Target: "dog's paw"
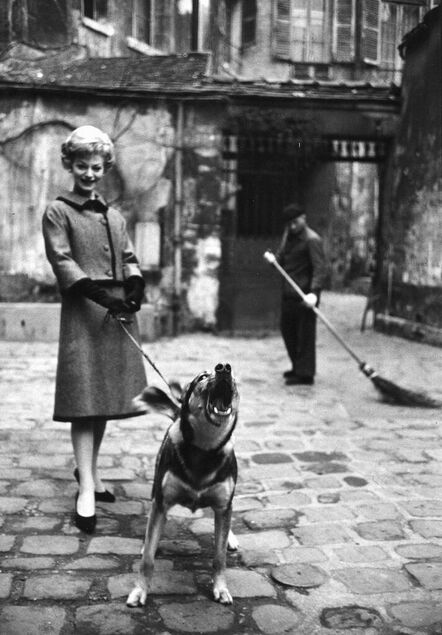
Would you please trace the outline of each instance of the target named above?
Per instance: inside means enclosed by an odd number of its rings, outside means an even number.
[[[222,604],[233,604],[233,599],[228,589],[225,585],[215,585],[213,589],[213,594],[214,600]]]
[[[126,602],[127,606],[132,607],[144,606],[146,602],[147,595],[147,591],[140,586],[136,585],[129,595]]]
[[[229,551],[235,551],[239,549],[239,542],[234,533],[230,530],[228,536],[227,543],[227,547]]]

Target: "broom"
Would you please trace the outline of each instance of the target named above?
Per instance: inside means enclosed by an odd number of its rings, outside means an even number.
[[[312,309],[332,334],[350,355],[358,364],[359,368],[364,375],[370,379],[384,400],[390,403],[408,406],[414,406],[430,408],[438,408],[442,406],[442,402],[436,400],[424,393],[414,391],[401,387],[390,381],[382,377],[355,353],[343,339],[323,313],[316,307],[311,307]],[[305,300],[306,295],[281,266],[272,252],[268,250],[264,253],[264,258],[275,267],[302,299]]]

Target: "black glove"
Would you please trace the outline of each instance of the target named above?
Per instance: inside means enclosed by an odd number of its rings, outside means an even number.
[[[131,276],[126,280],[124,284],[125,294],[125,301],[129,308],[129,312],[135,312],[140,310],[141,303],[143,299],[144,295],[144,291],[145,285],[144,279],[139,276]]]
[[[124,312],[131,312],[125,301],[110,294],[103,288],[89,278],[83,278],[72,285],[70,289],[82,295],[109,310],[109,312],[113,315]]]

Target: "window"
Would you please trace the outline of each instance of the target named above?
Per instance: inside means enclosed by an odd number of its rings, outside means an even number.
[[[107,19],[108,11],[107,0],[83,0],[83,4],[82,9],[84,17],[97,21],[103,21]]]
[[[415,27],[420,22],[421,12],[419,7],[410,5],[406,6],[402,6],[395,4],[390,3],[383,4],[381,14],[381,41],[380,64],[383,69],[388,69],[395,70],[400,69],[402,65],[399,54],[398,47],[404,35]]]
[[[194,4],[193,0],[177,0],[174,9],[173,14],[175,30],[175,53],[187,53],[193,49],[193,37],[192,33],[193,25],[193,15]]]
[[[211,45],[210,38],[210,0],[152,0],[152,31],[153,47],[168,53],[187,53],[193,50],[209,49]]]
[[[68,15],[67,11],[66,0],[28,0],[28,24],[27,43],[41,47],[49,47],[66,45],[68,36]]]
[[[143,42],[150,44],[151,40],[151,0],[133,0],[132,19],[132,37],[133,37]]]
[[[329,0],[275,0],[274,53],[278,57],[296,62],[316,63],[341,62],[354,62],[356,57],[356,39],[360,38],[358,56],[362,61],[379,66],[384,69],[396,70],[400,68],[400,60],[397,49],[404,35],[418,24],[424,10],[417,4],[390,2],[378,0],[335,0],[331,8]],[[329,12],[332,8],[333,22],[330,26]],[[328,32],[332,32],[332,41],[329,41]],[[360,16],[357,25],[356,16]]]
[[[382,8],[381,37],[381,65],[387,69],[395,69],[397,39],[397,28],[399,7],[396,5],[385,4]]]
[[[381,2],[377,0],[364,0],[363,11],[363,28],[361,48],[363,61],[379,64],[382,69],[391,70],[398,70],[401,66],[399,53],[397,49],[404,35],[418,24],[422,15],[422,8],[416,4],[389,2]]]
[[[329,0],[277,0],[276,4],[275,29],[275,51],[276,55],[293,61],[302,62],[321,63],[328,62],[330,58],[329,27],[328,13],[329,9]]]
[[[362,15],[362,30],[361,51],[363,61],[376,64],[379,63],[379,51],[381,20],[381,9],[379,0],[363,0]]]
[[[334,27],[333,36],[333,49],[335,62],[348,62],[353,61],[355,53],[355,0],[336,0],[335,5]]]
[[[257,13],[256,0],[243,0],[242,5],[241,37],[241,43],[243,47],[246,47],[254,44],[256,39],[256,31]]]

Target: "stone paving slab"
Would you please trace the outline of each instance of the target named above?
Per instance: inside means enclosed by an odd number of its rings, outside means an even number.
[[[391,406],[381,402],[371,382],[363,376],[326,330],[318,325],[318,379],[313,387],[285,387],[281,375],[288,365],[279,334],[252,338],[234,338],[199,333],[143,344],[164,375],[187,383],[193,375],[222,361],[230,361],[239,380],[241,397],[240,421],[234,436],[240,476],[234,504],[233,528],[240,542],[240,551],[229,553],[227,577],[234,600],[233,606],[221,606],[212,601],[210,580],[213,543],[213,518],[209,509],[192,514],[179,506],[172,510],[160,544],[153,587],[145,608],[128,609],[124,600],[135,579],[144,533],[156,453],[169,420],[153,415],[109,423],[101,454],[102,475],[118,498],[115,505],[97,505],[98,523],[94,536],[83,535],[71,524],[76,486],[68,425],[51,421],[56,358],[56,343],[0,342],[0,635],[146,634],[179,635],[183,633],[328,635],[436,635],[442,632],[442,411]],[[325,293],[322,307],[349,344],[390,380],[441,396],[442,372],[439,349],[359,329],[364,298]],[[162,384],[148,367],[149,383]],[[271,576],[278,568],[286,577]]]

